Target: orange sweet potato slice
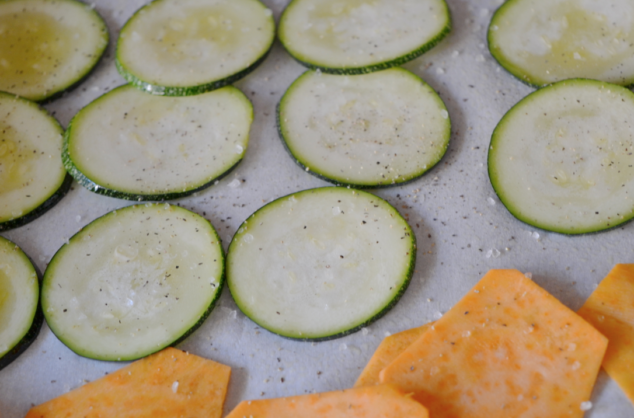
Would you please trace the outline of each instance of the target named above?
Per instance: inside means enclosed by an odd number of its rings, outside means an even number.
[[[433,418],[502,418],[512,417],[533,418],[574,418],[583,416],[582,403],[589,399],[607,344],[607,339],[581,318],[517,270],[492,270],[461,300],[395,360],[381,372],[381,382],[394,384],[405,391],[414,393],[413,397],[425,405]]]
[[[379,373],[384,368],[400,355],[407,348],[423,334],[433,324],[429,323],[420,327],[409,329],[384,338],[369,361],[354,385],[354,387],[373,385],[380,384]]]
[[[261,418],[405,418],[428,418],[428,413],[425,407],[413,400],[395,387],[388,385],[377,385],[330,392],[312,394],[281,398],[241,402],[226,418],[242,418],[246,417]]]
[[[230,375],[230,367],[172,348],[168,348],[160,352],[133,363],[111,374],[31,409],[25,418],[167,418],[194,417],[217,418],[221,417]]]
[[[634,264],[618,264],[604,279],[578,312],[584,319],[596,327],[609,341],[606,353],[602,365],[610,377],[615,380],[630,400],[634,403]]]

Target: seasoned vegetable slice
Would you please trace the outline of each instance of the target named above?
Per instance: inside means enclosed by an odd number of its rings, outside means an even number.
[[[155,0],[137,11],[122,28],[117,47],[116,64],[119,71],[126,80],[144,91],[159,95],[180,96],[197,94],[227,85],[243,77],[257,67],[265,58],[274,40],[275,25],[271,11],[258,0]]]
[[[229,288],[239,308],[250,318],[264,328],[286,337],[305,340],[322,340],[340,337],[355,331],[385,314],[398,300],[409,284],[415,261],[415,238],[408,224],[389,203],[369,193],[342,188],[318,188],[304,191],[280,198],[258,210],[243,223],[230,244],[227,259],[227,275]]]
[[[60,340],[79,355],[96,359],[119,361],[137,359],[179,342],[201,325],[213,308],[224,282],[224,259],[221,244],[214,229],[207,220],[187,210],[166,204],[146,204],[119,209],[95,220],[70,239],[55,255],[45,272],[42,293],[42,306],[48,325]]]
[[[587,1],[583,0],[509,0],[498,9],[491,21],[488,32],[489,49],[496,60],[512,74],[527,84],[540,86],[570,78],[590,78],[626,86],[634,84],[634,30],[632,23],[634,16],[634,3],[628,0]]]
[[[494,189],[505,206],[517,219],[546,230],[567,234],[579,234],[600,231],[620,225],[634,217],[634,202],[631,197],[634,193],[634,127],[629,118],[634,112],[634,93],[622,87],[593,80],[567,80],[541,89],[523,99],[502,118],[492,135],[488,158],[489,176]]]
[[[394,67],[414,59],[433,47],[448,34],[451,28],[451,19],[449,10],[444,0],[293,0],[287,7],[280,20],[279,39],[290,54],[299,61],[310,68],[338,74],[360,74]]]
[[[355,383],[354,387],[373,385],[380,383],[380,372],[394,360],[425,332],[430,328],[433,323],[429,323],[420,327],[409,329],[387,337],[381,342],[370,360]]]
[[[80,82],[95,66],[106,48],[109,38],[106,24],[93,8],[81,2],[73,0],[2,0],[0,6],[0,90],[8,92],[36,101],[48,99]]]
[[[610,377],[616,381],[630,400],[634,404],[634,303],[634,264],[618,264],[603,280],[577,313],[608,338],[609,344],[602,365]]]
[[[607,339],[581,318],[517,270],[491,270],[451,309],[385,369],[381,373],[381,383],[393,383],[425,405],[434,418],[488,417],[492,418],[523,417],[582,417],[585,403],[589,400],[607,344]]]
[[[404,69],[396,68],[379,72],[356,76],[341,76],[322,74],[311,71],[306,72],[293,83],[280,102],[278,113],[278,126],[286,147],[301,166],[313,174],[340,185],[351,185],[357,187],[375,187],[396,185],[415,179],[431,169],[443,156],[448,146],[451,132],[451,124],[446,107],[435,91],[414,74]]]
[[[0,92],[0,231],[20,226],[40,216],[58,202],[64,195],[70,186],[71,180],[64,169],[61,158],[63,130],[57,121],[30,101]]]
[[[226,418],[234,418],[252,417],[262,418],[400,418],[404,417],[419,418],[428,418],[429,414],[425,407],[412,399],[404,393],[389,385],[379,385],[322,393],[318,393],[273,399],[242,401]]]
[[[231,86],[196,96],[186,97],[165,97],[146,94],[131,86],[127,85],[118,88],[98,99],[83,109],[74,117],[66,131],[63,158],[67,170],[82,185],[94,192],[120,198],[136,200],[162,200],[183,197],[207,187],[238,164],[246,152],[254,108],[243,93]]]
[[[126,366],[117,371],[65,394],[30,409],[25,418],[57,418],[62,416],[68,418],[101,417],[136,418],[206,417],[211,418],[220,418],[228,386],[231,369],[227,366],[172,348],[167,348],[160,352]]]
[[[0,237],[0,369],[4,368],[26,350],[38,335],[43,321],[43,316],[39,306],[39,285],[37,273],[31,262],[18,246],[4,238]]]

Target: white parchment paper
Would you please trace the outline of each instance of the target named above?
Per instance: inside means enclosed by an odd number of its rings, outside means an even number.
[[[452,12],[454,31],[436,47],[405,67],[419,75],[439,93],[448,107],[453,126],[450,146],[444,159],[424,177],[405,186],[372,191],[391,202],[407,218],[415,231],[418,244],[416,271],[408,290],[393,310],[366,329],[344,338],[320,343],[305,343],[284,339],[259,328],[239,311],[226,288],[215,310],[201,328],[178,347],[233,367],[226,413],[240,401],[350,388],[383,337],[439,318],[491,268],[512,268],[531,273],[535,281],[576,311],[615,263],[634,262],[634,223],[595,235],[567,237],[536,230],[515,220],[498,201],[489,182],[486,169],[487,148],[493,128],[510,107],[533,90],[503,71],[489,54],[486,45],[486,28],[493,12],[502,0],[448,0]],[[236,84],[254,103],[255,119],[245,160],[227,177],[198,195],[174,202],[207,217],[217,229],[226,248],[241,222],[263,204],[283,195],[308,188],[329,185],[300,169],[285,151],[275,129],[275,106],[286,89],[304,70],[277,43],[263,65]],[[45,324],[38,338],[25,353],[0,373],[0,417],[22,418],[30,408],[124,366],[80,357],[61,344]],[[58,248],[84,225],[109,211],[133,203],[96,195],[76,185],[58,205],[35,222],[1,234],[21,246],[42,271]],[[125,81],[114,68],[113,55],[119,29],[135,10],[146,2],[142,0],[96,0],[93,5],[108,23],[112,41],[106,55],[95,72],[74,91],[46,106],[65,126],[81,107]],[[634,409],[615,383],[601,372],[592,399],[593,407],[585,416],[591,418],[634,417]],[[287,0],[263,0],[278,20]]]

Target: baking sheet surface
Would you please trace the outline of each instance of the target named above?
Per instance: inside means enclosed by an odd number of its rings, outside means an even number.
[[[568,306],[576,311],[615,263],[634,262],[633,223],[595,235],[567,237],[536,230],[515,220],[497,199],[487,178],[486,164],[487,148],[494,126],[511,106],[533,90],[504,72],[488,53],[485,32],[493,11],[501,4],[500,0],[449,0],[454,29],[450,35],[432,50],[406,66],[438,91],[448,107],[453,126],[450,146],[444,159],[422,178],[404,186],[372,191],[392,203],[408,220],[415,231],[418,244],[416,271],[406,294],[391,312],[364,330],[340,339],[318,343],[296,342],[278,337],[258,327],[239,311],[225,287],[221,300],[204,325],[178,347],[231,366],[232,378],[224,411],[230,410],[240,401],[350,388],[383,337],[439,318],[491,268],[512,268],[531,273],[534,280]],[[195,196],[175,202],[207,217],[217,229],[226,248],[240,223],[263,204],[283,195],[309,188],[330,185],[301,170],[285,151],[275,129],[275,107],[284,91],[304,70],[277,43],[263,65],[236,84],[253,102],[256,115],[245,160],[222,181]],[[94,361],[77,356],[58,341],[45,324],[38,338],[26,352],[0,373],[0,417],[22,418],[29,408],[120,368],[123,364]],[[132,203],[96,195],[75,184],[69,193],[58,205],[35,222],[1,234],[20,245],[42,271],[57,249],[84,225],[107,212]],[[124,82],[114,69],[114,47],[121,25],[145,2],[141,0],[96,0],[93,5],[108,23],[112,42],[97,70],[74,91],[46,106],[65,127],[73,115],[92,100]],[[593,407],[585,416],[589,418],[634,417],[634,409],[617,386],[602,371],[592,397]],[[287,0],[263,0],[278,20]]]

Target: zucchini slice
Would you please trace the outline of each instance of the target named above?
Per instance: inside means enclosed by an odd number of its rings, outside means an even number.
[[[433,167],[445,154],[450,139],[451,125],[447,108],[435,91],[414,74],[401,68],[394,69],[358,76],[336,76],[307,71],[294,82],[283,97],[278,108],[278,125],[280,134],[287,148],[300,166],[310,173],[339,185],[351,185],[357,187],[375,187],[397,185],[417,178]]]
[[[66,132],[62,159],[69,173],[82,185],[92,191],[113,197],[136,200],[158,200],[173,199],[189,195],[212,184],[215,180],[223,176],[239,163],[245,154],[249,139],[249,132],[253,117],[253,106],[240,90],[231,86],[192,97],[163,97],[146,94],[126,84],[102,96],[84,108],[73,118]]]
[[[37,218],[57,203],[64,195],[70,186],[72,179],[67,174],[63,166],[61,158],[63,129],[57,121],[34,103],[0,91],[0,231],[20,226]]]
[[[624,87],[593,80],[576,79],[559,82],[534,92],[515,105],[501,120],[493,133],[488,156],[489,179],[501,201],[516,218],[541,229],[566,234],[579,234],[599,231],[615,227],[634,217],[634,127],[630,119],[634,111],[634,94]]]
[[[491,54],[507,71],[529,85],[540,86],[570,78],[590,78],[626,86],[634,85],[634,3],[629,0],[586,1],[582,0],[509,0],[498,9],[491,20],[488,32],[488,41]]]
[[[414,269],[416,250],[415,237],[410,227],[393,206],[384,200],[369,193],[347,188],[330,187],[307,190],[280,198],[259,209],[241,225],[230,245],[227,257],[227,282],[232,295],[242,312],[263,328],[285,337],[309,341],[334,339],[356,331],[384,315],[396,303],[407,287]]]
[[[0,370],[4,368],[28,348],[38,335],[43,321],[43,316],[39,304],[39,284],[37,272],[29,259],[17,245],[0,236]]]
[[[62,342],[79,355],[100,360],[121,361],[137,359],[178,343],[200,326],[210,313],[221,292],[224,280],[224,256],[220,241],[212,225],[202,217],[187,210],[167,204],[147,204],[127,207],[107,214],[86,226],[56,253],[45,272],[42,287],[42,307],[49,327]]]
[[[108,45],[109,37],[106,24],[93,8],[74,0],[2,0],[0,4],[0,80],[0,89],[36,101],[49,99],[79,83],[88,75],[97,63]]]
[[[309,68],[335,74],[360,74],[394,67],[414,59],[433,47],[451,31],[451,16],[445,0],[293,0],[284,11],[279,24],[279,39],[291,56]]]
[[[156,0],[137,11],[122,28],[117,46],[116,63],[118,70],[125,79],[136,87],[152,94],[174,96],[195,95],[227,85],[243,77],[254,69],[264,60],[274,41],[275,25],[271,10],[267,8],[258,0]]]

